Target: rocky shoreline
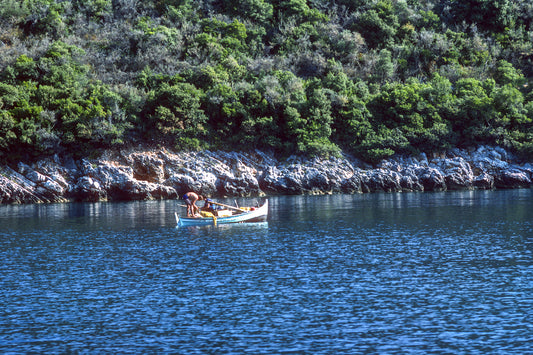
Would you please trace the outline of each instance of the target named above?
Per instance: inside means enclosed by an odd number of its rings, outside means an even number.
[[[0,166],[0,204],[49,203],[80,201],[112,201],[166,199],[175,199],[188,191],[195,191],[210,197],[244,197],[274,195],[324,194],[419,191],[433,191],[510,188],[531,188],[533,184],[533,163],[520,163],[508,152],[502,148],[481,146],[476,149],[468,150],[454,149],[436,156],[396,157],[381,162],[374,167],[348,156],[326,159],[308,159],[294,157],[281,161],[266,153],[258,151],[249,153],[221,152],[174,153],[164,149],[148,150],[108,151],[97,159],[63,159],[57,156],[40,160],[31,164],[19,163],[16,167]]]

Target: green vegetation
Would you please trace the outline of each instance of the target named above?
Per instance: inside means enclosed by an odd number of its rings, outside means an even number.
[[[0,160],[16,161],[54,153],[75,155],[97,154],[101,149],[136,144],[160,145],[183,150],[215,149],[236,150],[264,149],[283,155],[298,154],[332,156],[343,150],[371,162],[399,153],[429,152],[481,144],[494,144],[509,148],[525,159],[533,159],[533,6],[529,0],[348,0],[150,0],[146,1],[124,0],[0,0]]]

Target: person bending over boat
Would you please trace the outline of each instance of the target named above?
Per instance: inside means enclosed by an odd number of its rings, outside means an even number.
[[[200,210],[198,206],[196,205],[196,201],[200,200],[204,200],[204,197],[193,192],[187,192],[187,193],[183,195],[183,200],[184,199],[187,205],[187,217],[194,217],[198,215]]]

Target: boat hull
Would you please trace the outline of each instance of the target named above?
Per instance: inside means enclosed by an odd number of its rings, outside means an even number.
[[[179,217],[176,212],[175,214],[176,221],[178,226],[203,226],[225,224],[237,223],[254,222],[259,222],[266,221],[268,214],[268,200],[266,200],[264,204],[260,207],[255,210],[234,215],[225,217],[205,217],[199,218]]]

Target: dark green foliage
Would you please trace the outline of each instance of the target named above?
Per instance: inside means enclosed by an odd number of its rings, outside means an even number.
[[[231,16],[238,17],[256,22],[265,25],[272,19],[273,13],[273,6],[268,1],[260,0],[231,0],[227,1],[220,1],[220,8]]]
[[[147,143],[183,149],[265,149],[284,155],[330,156],[345,150],[373,163],[394,154],[439,151],[456,146],[498,144],[510,149],[525,159],[533,159],[533,42],[533,6],[528,0],[431,0],[427,1],[359,0],[202,0],[96,0],[80,1],[30,0],[24,1],[0,0],[0,158],[16,160],[56,153],[80,155],[96,153],[108,147]]]
[[[70,152],[74,154],[81,154],[94,149],[107,147],[123,142],[125,130],[132,125],[126,122],[121,112],[122,98],[107,87],[88,77],[88,67],[79,63],[75,58],[84,53],[79,48],[55,41],[49,48],[44,55],[36,60],[23,55],[18,58],[12,67],[6,68],[2,74],[4,83],[0,83],[0,108],[2,112],[2,129],[5,135],[0,148],[9,153],[11,158],[24,157],[31,157],[37,154],[57,152]]]
[[[9,153],[10,149],[15,142],[17,138],[16,134],[14,130],[16,123],[10,112],[4,110],[0,110],[0,151],[2,156]]]
[[[200,103],[203,93],[190,84],[186,83],[177,83],[173,86],[163,82],[160,87],[150,92],[146,104],[145,109],[141,116],[141,133],[154,142],[162,145],[169,144],[181,149],[198,149],[202,146],[201,141],[206,137],[206,131],[205,124],[208,118],[200,108]]]
[[[310,155],[326,156],[339,154],[339,150],[337,146],[330,141],[332,129],[333,118],[331,114],[331,101],[327,94],[329,91],[318,87],[316,89],[312,83],[307,96],[306,103],[302,111],[304,119],[300,126],[296,129],[295,133],[298,144],[298,151]]]
[[[380,0],[374,7],[367,11],[363,12],[354,24],[353,29],[361,33],[365,39],[367,45],[371,48],[383,48],[391,45],[399,25],[397,16],[394,12],[391,0]]]
[[[525,82],[523,75],[515,68],[514,68],[512,64],[504,60],[499,60],[497,64],[494,75],[494,80],[500,85],[505,85],[509,84],[514,85],[521,85]]]
[[[502,31],[509,26],[515,24],[516,12],[513,15],[512,2],[508,0],[448,0],[441,2],[440,6],[446,11],[445,7],[449,7],[449,15],[445,18],[449,23],[456,24],[466,23],[469,24],[475,24],[483,30],[498,31]]]
[[[74,10],[84,14],[89,20],[93,19],[99,21],[106,20],[111,16],[112,10],[112,0],[72,0],[72,5]]]

